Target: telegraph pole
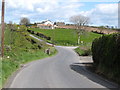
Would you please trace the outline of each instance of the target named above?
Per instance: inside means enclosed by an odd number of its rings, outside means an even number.
[[[4,16],[5,4],[5,0],[2,0],[2,5],[1,18],[1,27],[2,31],[1,44],[1,54],[3,58],[4,55],[4,31],[5,27],[4,22]]]
[[[120,0],[118,3],[118,29],[120,29]]]

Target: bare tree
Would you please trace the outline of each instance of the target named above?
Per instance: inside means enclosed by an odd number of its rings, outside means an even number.
[[[78,36],[78,44],[80,44],[80,38],[81,34],[84,34],[85,30],[81,27],[86,25],[89,24],[90,19],[88,19],[90,18],[82,15],[75,15],[71,17],[70,18],[69,20],[71,20],[69,21],[75,24],[76,29]]]
[[[26,26],[30,24],[30,19],[29,19],[25,17],[23,17],[22,19],[21,17],[20,24],[21,25],[26,25]]]

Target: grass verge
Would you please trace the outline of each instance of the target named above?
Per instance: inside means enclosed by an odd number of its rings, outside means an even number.
[[[21,64],[23,64],[27,63],[31,61],[40,59],[51,56],[56,54],[57,52],[55,48],[47,45],[43,42],[41,42],[29,36],[29,35],[26,31],[20,30],[22,31],[18,30],[20,31],[17,30],[11,31],[7,25],[7,27],[5,31],[5,47],[4,58],[0,60],[2,65],[0,73],[0,88],[2,88],[2,87],[5,83],[7,81],[8,77],[10,77],[13,72],[15,72],[19,67],[20,69]],[[44,51],[49,48],[50,48],[51,52],[51,54],[49,55],[44,52]]]
[[[74,50],[76,51],[74,52],[77,52],[79,56],[88,56],[92,55],[91,48],[89,47],[84,46],[80,46]]]

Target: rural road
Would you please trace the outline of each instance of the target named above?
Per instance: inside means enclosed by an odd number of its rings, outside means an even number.
[[[81,63],[80,59],[82,59],[73,51],[74,47],[69,47],[55,46],[58,51],[58,54],[55,56],[48,58],[36,61],[34,61],[30,63],[25,65],[17,74],[14,78],[12,82],[9,86],[9,88],[116,88],[116,86],[111,83],[107,81],[106,81],[100,77],[95,74],[94,74],[90,72],[86,69],[85,69],[84,65],[80,64]]]

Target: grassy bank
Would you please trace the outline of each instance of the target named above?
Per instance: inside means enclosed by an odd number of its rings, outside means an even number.
[[[50,56],[55,54],[56,52],[55,48],[47,45],[43,42],[41,42],[37,40],[30,37],[23,27],[22,26],[20,30],[18,30],[16,29],[11,31],[9,28],[8,26],[5,31],[5,53],[4,53],[5,55],[3,59],[1,60],[2,62],[2,75],[0,77],[2,77],[2,82],[1,84],[5,85],[4,84],[10,75],[14,72],[19,68],[21,64],[24,64],[31,61],[36,60]],[[51,54],[49,55],[44,52],[46,48],[47,49],[50,48],[51,50]],[[1,86],[2,88],[2,85]]]
[[[74,50],[78,53],[79,56],[87,56],[92,55],[91,49],[90,45],[89,47],[87,46],[80,46]]]

